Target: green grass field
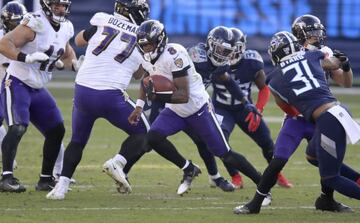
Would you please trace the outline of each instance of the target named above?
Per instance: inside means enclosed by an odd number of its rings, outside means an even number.
[[[176,195],[176,190],[183,173],[173,165],[153,152],[146,154],[134,167],[129,176],[133,189],[133,193],[128,195],[117,194],[113,181],[101,171],[104,162],[118,152],[121,143],[125,135],[107,122],[99,119],[96,123],[80,164],[74,176],[77,182],[69,193],[64,201],[54,201],[45,199],[46,192],[35,192],[34,187],[38,179],[41,164],[43,139],[34,127],[30,126],[19,147],[17,155],[19,166],[14,175],[29,187],[26,193],[18,194],[0,194],[0,223],[37,222],[82,222],[86,223],[113,222],[154,222],[158,223],[179,222],[244,222],[248,223],[255,222],[277,223],[282,222],[360,222],[360,205],[358,201],[336,194],[336,199],[352,207],[355,212],[351,214],[338,214],[315,211],[313,205],[316,198],[319,194],[319,178],[317,169],[307,163],[304,157],[305,142],[296,152],[284,170],[285,175],[294,183],[295,187],[291,189],[285,189],[275,186],[272,191],[273,195],[273,202],[271,206],[263,209],[259,215],[243,216],[234,215],[231,210],[236,206],[244,203],[251,199],[255,191],[255,186],[249,179],[245,178],[245,188],[231,193],[226,193],[218,189],[210,188],[205,168],[192,142],[182,132],[170,138],[184,155],[200,165],[203,172],[194,182],[191,192],[182,197]],[[233,134],[230,142],[233,148],[246,156],[259,170],[263,170],[267,165],[262,157],[260,149],[237,128]],[[63,113],[67,130],[64,142],[68,144],[71,132],[72,89],[51,89]],[[346,162],[360,171],[359,154],[360,145],[348,146]],[[350,106],[355,117],[360,118],[360,108],[357,95],[349,96],[339,95],[339,99]],[[265,115],[281,117],[282,113],[277,109],[272,99],[265,111]],[[272,131],[272,136],[275,140],[281,123],[268,123]],[[222,164],[218,162],[220,171],[224,176],[228,176]],[[136,93],[130,92],[131,96]]]

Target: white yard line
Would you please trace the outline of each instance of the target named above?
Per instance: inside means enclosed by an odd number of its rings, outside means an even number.
[[[61,211],[71,212],[78,211],[84,212],[91,211],[148,211],[182,211],[186,210],[191,211],[210,210],[228,209],[232,207],[227,206],[223,206],[219,206],[197,207],[85,207],[79,208],[69,207],[47,208],[45,207],[37,209],[31,208],[0,208],[0,211],[12,212],[34,211],[39,210],[48,212]],[[315,210],[313,206],[295,206],[291,207],[287,206],[286,207],[282,206],[273,206],[269,207],[263,207],[262,210]],[[246,203],[239,203],[231,205],[241,205]],[[360,207],[354,207],[353,205],[352,209],[360,209]]]

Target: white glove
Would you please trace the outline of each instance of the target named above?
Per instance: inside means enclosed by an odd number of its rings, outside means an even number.
[[[74,59],[72,61],[73,70],[76,72],[79,70],[85,58],[85,57],[86,56],[82,55],[77,59],[78,60]]]
[[[37,62],[41,62],[39,63],[49,60],[49,56],[42,52],[36,52],[31,54],[26,55],[25,62],[26,63],[31,64]]]
[[[64,64],[59,58],[55,63],[55,67],[59,70],[63,70],[64,68]]]

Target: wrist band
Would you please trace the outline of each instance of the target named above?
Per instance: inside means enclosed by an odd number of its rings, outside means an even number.
[[[17,61],[24,62],[26,61],[26,56],[28,55],[21,52],[19,52],[19,54],[17,56]]]
[[[141,99],[137,99],[136,103],[136,107],[139,107],[143,108],[145,104],[145,101]]]

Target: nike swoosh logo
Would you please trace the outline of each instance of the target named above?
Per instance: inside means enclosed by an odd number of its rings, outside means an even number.
[[[201,111],[203,112],[197,113],[197,116],[201,116],[205,111]]]
[[[18,190],[20,187],[20,185],[16,185],[16,186],[8,184],[9,187],[14,190]]]

